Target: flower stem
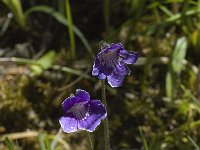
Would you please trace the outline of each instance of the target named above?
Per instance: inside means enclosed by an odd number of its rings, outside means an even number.
[[[106,117],[103,122],[104,126],[104,134],[105,146],[105,150],[110,150],[109,135],[109,130],[108,121],[108,117]],[[105,84],[105,80],[102,80],[102,100],[105,107],[107,108],[106,95]]]
[[[87,137],[90,145],[90,149],[93,150],[94,150],[92,140],[89,132],[87,131],[86,130]]]

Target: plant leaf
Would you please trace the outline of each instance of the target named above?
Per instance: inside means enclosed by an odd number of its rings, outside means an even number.
[[[42,57],[35,61],[35,64],[30,65],[30,69],[32,70],[32,75],[39,75],[43,73],[43,71],[44,71],[51,67],[52,66],[56,56],[56,53],[55,52],[51,50],[51,51],[48,52],[42,56]]]
[[[172,98],[174,89],[173,83],[174,83],[173,79],[172,75],[173,76],[171,72],[172,71],[168,71],[166,77],[165,81],[166,79],[165,83],[167,84],[165,85],[166,93],[167,97],[168,97]]]
[[[181,37],[183,38],[179,38],[176,43],[174,51],[172,55],[172,69],[175,73],[180,74],[181,71],[184,66],[183,63],[183,61],[186,55],[187,45],[187,41],[185,37]]]

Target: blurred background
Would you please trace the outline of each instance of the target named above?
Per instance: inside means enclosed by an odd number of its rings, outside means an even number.
[[[109,121],[111,146],[113,150],[200,150],[200,73],[199,69],[200,55],[200,0],[78,0],[28,0],[0,0],[0,149],[19,150],[88,150],[89,146],[85,132],[81,131],[70,134],[64,133],[60,130],[59,119],[64,113],[61,106],[62,101],[78,88],[88,91],[93,99],[101,99],[101,85],[99,80],[91,75],[92,66],[95,56],[99,50],[99,42],[103,40],[109,43],[122,43],[127,51],[137,51],[140,57],[135,65],[129,65],[132,74],[125,77],[123,86],[118,88],[112,88],[107,84],[108,117]],[[95,150],[102,150],[103,136],[103,128],[102,124],[91,134]]]

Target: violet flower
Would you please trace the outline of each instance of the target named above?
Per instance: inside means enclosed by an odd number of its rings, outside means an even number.
[[[125,75],[129,75],[131,71],[128,69],[127,64],[132,64],[136,63],[138,57],[138,53],[136,52],[128,52],[128,51],[124,49],[123,45],[121,43],[111,44],[111,45],[106,43],[102,41],[100,47],[101,50],[96,57],[95,60],[93,67],[92,74],[93,76],[97,76],[100,80],[106,79],[107,76],[108,83],[112,86],[110,87],[118,87],[122,85],[124,78]]]
[[[71,96],[65,99],[65,100],[62,104],[63,108],[65,112],[64,116],[61,117],[59,121],[63,130],[63,131],[68,133],[77,131],[78,129],[85,130],[90,131],[88,132],[93,132],[98,125],[100,124],[101,120],[107,116],[107,114],[106,110],[104,106],[101,102],[100,100],[90,100],[90,95],[85,91],[77,88],[75,96]]]

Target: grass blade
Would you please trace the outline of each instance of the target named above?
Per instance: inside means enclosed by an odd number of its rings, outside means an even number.
[[[105,23],[105,27],[107,34],[109,32],[110,20],[110,0],[103,0],[103,14]]]
[[[4,2],[6,6],[10,9],[13,14],[15,18],[15,19],[19,25],[21,29],[24,29],[26,25],[25,15],[24,15],[21,4],[21,0],[2,0],[2,2]]]
[[[68,25],[69,32],[70,42],[71,49],[70,50],[72,59],[75,59],[76,55],[75,46],[75,41],[73,29],[73,23],[72,19],[71,10],[69,2],[69,0],[64,1],[66,2],[66,13],[67,19],[69,24]]]
[[[173,85],[174,81],[173,79],[174,79],[173,75],[171,71],[168,71],[166,75],[165,83],[166,95],[168,97],[172,98],[173,97],[173,93],[175,93],[175,90]]]
[[[140,135],[144,146],[144,150],[149,150],[149,148],[145,137],[141,128],[142,127],[139,127]]]
[[[183,85],[180,85],[181,90],[186,94],[187,94],[188,98],[191,99],[194,105],[194,106],[199,113],[200,113],[200,103],[196,97],[192,94],[190,90],[186,89],[187,88]]]
[[[0,36],[3,36],[6,31],[7,31],[12,19],[12,13],[8,13],[7,17],[5,21],[2,26],[0,33]]]
[[[41,12],[51,15],[53,17],[60,23],[67,27],[69,26],[69,23],[63,15],[57,12],[53,9],[47,6],[35,6],[29,9],[29,10],[25,12],[25,16],[28,17],[29,14],[35,12]],[[73,29],[74,33],[78,36],[86,48],[88,52],[89,52],[92,57],[93,55],[92,48],[90,46],[88,41],[80,30],[74,25],[73,24]]]
[[[187,137],[189,140],[193,145],[196,149],[196,150],[200,150],[200,148],[192,138],[188,135],[187,136]]]
[[[38,138],[38,139],[40,147],[41,150],[46,150],[44,139],[44,135],[40,132],[39,131]]]
[[[159,5],[159,7],[164,13],[170,17],[174,15],[168,8],[162,5]]]
[[[4,140],[5,145],[7,146],[9,150],[14,150],[13,144],[12,143],[8,138],[7,136]]]

